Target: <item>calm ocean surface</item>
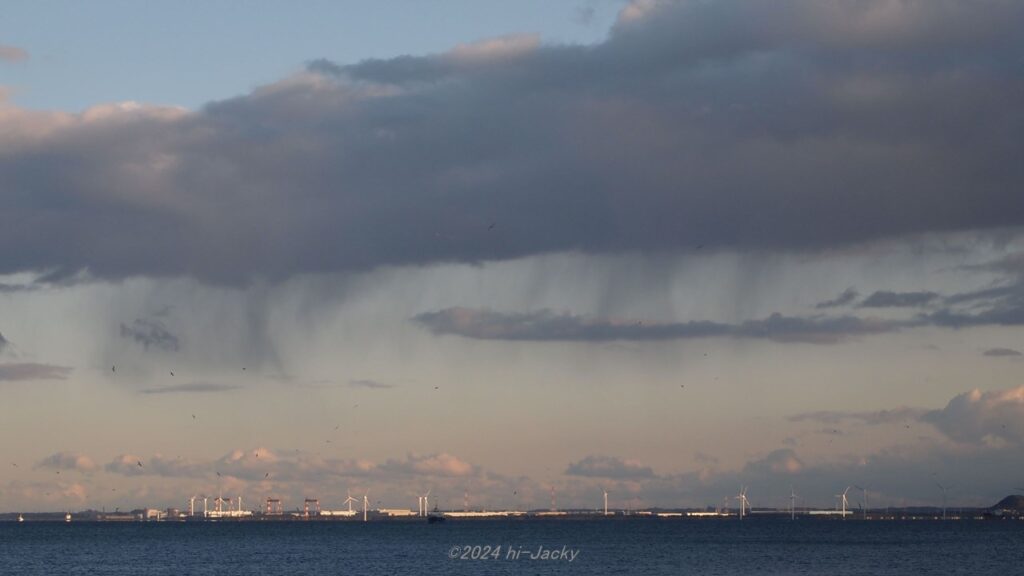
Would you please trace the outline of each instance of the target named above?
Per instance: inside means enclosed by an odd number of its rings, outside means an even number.
[[[867,522],[764,519],[744,520],[619,519],[605,520],[450,521],[442,524],[396,522],[270,523],[0,523],[0,574],[220,575],[347,574],[686,574],[709,575],[762,574],[880,575],[891,574],[1024,574],[1024,521],[877,521]],[[538,549],[563,551],[577,551],[576,559],[531,559]],[[467,545],[469,556],[482,554],[486,546],[501,548],[486,559],[460,559]]]

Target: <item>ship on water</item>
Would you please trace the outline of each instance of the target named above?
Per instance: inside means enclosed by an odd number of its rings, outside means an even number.
[[[435,504],[434,509],[427,516],[427,520],[430,524],[443,522],[445,521],[445,517],[439,510]]]

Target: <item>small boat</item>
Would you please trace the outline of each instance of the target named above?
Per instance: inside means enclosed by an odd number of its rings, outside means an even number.
[[[434,510],[427,515],[427,521],[431,524],[444,522],[446,519],[444,515],[439,511],[436,504]]]

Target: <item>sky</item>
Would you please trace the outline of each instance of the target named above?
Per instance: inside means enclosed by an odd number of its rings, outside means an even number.
[[[516,508],[600,507],[605,489],[612,508],[716,506],[745,486],[753,506],[786,506],[794,489],[804,505],[831,509],[846,485],[866,486],[873,506],[940,505],[943,485],[955,506],[989,506],[1024,483],[1024,197],[1022,79],[1024,6],[1008,0],[968,3],[939,0],[623,1],[586,2],[280,3],[131,4],[11,3],[0,28],[0,512],[185,506],[190,495],[241,495],[251,504],[276,496],[293,509],[307,496],[338,509],[347,494],[369,494],[373,506],[408,507],[427,489],[441,507]]]

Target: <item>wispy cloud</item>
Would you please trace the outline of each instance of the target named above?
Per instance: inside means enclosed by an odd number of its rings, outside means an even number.
[[[216,383],[198,382],[175,385],[164,386],[140,390],[140,393],[149,395],[160,394],[201,393],[212,393],[229,391],[239,389],[240,386]]]
[[[350,387],[357,388],[380,389],[384,389],[395,388],[394,384],[385,383],[374,380],[366,379],[358,379],[354,380],[350,380],[348,384]]]
[[[16,46],[0,44],[0,61],[13,62],[17,62],[27,60],[29,57],[29,53],[25,50]]]
[[[988,349],[983,352],[983,356],[994,357],[1011,357],[1022,356],[1021,352],[1017,350],[1008,348],[998,347]]]
[[[928,409],[908,407],[902,407],[888,410],[851,412],[847,411],[816,411],[797,414],[787,417],[790,422],[802,422],[806,421],[829,424],[837,424],[845,422],[853,422],[871,425],[877,425],[904,422],[909,420],[913,421],[917,420],[926,413]]]
[[[0,381],[52,380],[63,380],[67,378],[71,372],[73,368],[47,364],[31,363],[9,363],[5,364],[0,364]]]

